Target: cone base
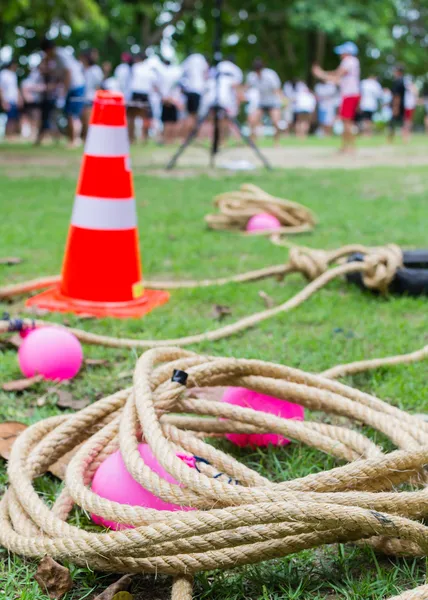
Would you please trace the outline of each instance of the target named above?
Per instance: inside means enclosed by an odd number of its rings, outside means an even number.
[[[134,300],[123,302],[94,302],[75,299],[62,295],[58,286],[28,299],[26,303],[27,307],[36,307],[54,312],[81,314],[89,315],[100,318],[106,317],[125,318],[136,318],[141,317],[169,301],[170,295],[167,291],[145,290],[143,296]]]

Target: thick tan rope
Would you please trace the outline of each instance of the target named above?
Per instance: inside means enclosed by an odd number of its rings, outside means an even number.
[[[168,340],[147,340],[120,338],[99,335],[74,328],[69,328],[82,342],[113,347],[153,348],[168,345],[183,346],[222,339],[236,334],[268,319],[297,307],[332,280],[349,273],[361,272],[364,282],[367,287],[385,292],[393,278],[397,269],[402,266],[402,254],[398,246],[392,245],[376,248],[369,248],[358,245],[350,245],[332,251],[314,250],[296,247],[290,248],[289,261],[284,265],[250,272],[251,277],[246,274],[235,276],[232,280],[248,281],[268,274],[283,275],[294,272],[300,272],[311,281],[306,287],[284,303],[243,318],[232,324],[204,333]],[[194,287],[225,284],[231,280],[226,278],[218,280],[189,281],[179,282],[179,287]],[[364,253],[364,261],[348,262],[329,269],[329,265],[345,258],[356,251]],[[10,286],[0,290],[0,298],[11,297],[17,290]],[[54,325],[46,321],[35,320],[35,326]],[[7,331],[8,322],[0,323],[0,333]],[[171,287],[168,282],[164,282],[164,287]],[[19,284],[22,291],[26,284]],[[28,321],[28,326],[33,322]],[[25,289],[29,288],[29,282]]]
[[[147,351],[136,363],[133,386],[103,399],[75,414],[50,418],[35,424],[22,433],[14,444],[8,470],[10,485],[0,504],[0,543],[13,552],[29,557],[48,556],[105,571],[167,573],[175,576],[173,599],[191,599],[191,575],[201,570],[224,569],[279,557],[325,544],[362,541],[386,552],[425,557],[428,551],[428,528],[419,521],[428,516],[428,498],[424,468],[428,461],[428,423],[360,391],[319,375],[262,361],[201,356],[175,347]],[[199,431],[210,433],[243,432],[274,432],[306,444],[346,461],[345,465],[290,481],[272,482],[200,438]],[[382,432],[398,449],[387,453],[356,430],[313,421],[294,421],[208,399],[192,397],[191,387],[241,386],[304,405],[309,410],[343,416]],[[89,485],[97,465],[119,447],[132,478],[166,501],[196,508],[190,512],[167,512],[123,505],[100,498],[92,492]],[[67,468],[64,489],[51,509],[35,491],[32,480],[46,472],[51,464],[80,444]],[[136,527],[120,531],[88,532],[66,522],[74,502],[87,512]],[[145,465],[136,447],[141,440],[146,441],[159,462],[181,485],[167,483]],[[179,451],[206,459],[199,471],[191,468],[176,456]],[[427,599],[427,585],[400,595],[394,600]],[[187,388],[170,379],[175,368],[188,373]]]
[[[227,192],[214,197],[214,203],[220,213],[206,215],[205,220],[210,229],[231,230],[244,230],[250,218],[261,213],[268,213],[276,217],[283,226],[274,234],[293,234],[311,231],[316,223],[315,217],[311,211],[299,203],[274,197],[252,184],[243,184],[238,191]],[[272,230],[258,231],[254,234],[272,236]]]

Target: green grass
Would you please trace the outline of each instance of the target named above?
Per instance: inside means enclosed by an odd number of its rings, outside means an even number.
[[[293,170],[210,177],[198,174],[186,179],[148,176],[141,165],[136,171],[135,182],[144,270],[147,278],[200,278],[224,276],[288,260],[286,251],[262,239],[206,230],[202,217],[212,209],[212,196],[237,187],[244,182],[253,182],[271,193],[303,203],[314,211],[320,221],[314,233],[293,238],[295,242],[319,248],[333,248],[352,242],[374,245],[394,242],[406,247],[424,247],[426,243],[428,173],[425,167],[399,168],[374,168],[367,170]],[[364,293],[342,281],[335,281],[299,308],[231,338],[192,348],[210,354],[263,359],[318,372],[340,362],[407,352],[427,344],[426,299],[392,298],[387,300]],[[232,571],[197,575],[196,591],[199,598],[269,600],[289,599],[293,600],[346,598],[379,600],[425,581],[425,560],[401,560],[376,556],[369,550],[346,546],[334,546]],[[13,148],[14,165],[0,161],[0,255],[20,256],[24,262],[15,266],[0,266],[0,285],[59,272],[75,189],[75,172],[79,153],[46,149],[39,154],[26,148]],[[227,304],[233,311],[226,324],[265,307],[258,293],[262,289],[278,304],[295,294],[305,283],[297,274],[280,283],[270,280],[247,284],[173,292],[169,303],[141,320],[83,320],[76,317],[52,315],[48,318],[109,335],[159,339],[179,337],[220,327],[212,314],[213,304]],[[387,369],[350,378],[348,382],[409,411],[420,412],[427,409],[428,388],[425,363]],[[245,462],[278,482],[334,466],[336,460],[295,443],[286,448],[261,452],[231,450]],[[133,367],[137,354],[134,350],[111,350],[99,347],[85,347],[85,356],[110,359],[107,367],[85,367],[69,388],[75,397],[88,396],[94,401],[130,382],[117,376]],[[33,579],[35,564],[0,550],[0,599],[43,600],[47,599]],[[35,403],[49,385],[42,383],[20,394],[0,392],[0,421],[14,419],[31,423],[58,412],[52,396],[41,409]],[[65,600],[80,600],[107,586],[112,578],[83,569],[73,569],[75,587]],[[141,577],[135,598],[168,598],[169,580]],[[1,347],[0,380],[4,381],[20,377],[15,350]],[[58,485],[48,476],[40,484],[42,491],[51,496]],[[0,306],[13,314],[22,314],[23,300]],[[58,153],[61,177],[56,168],[40,159]],[[0,488],[7,484],[4,464],[0,466]],[[136,154],[137,165],[150,152],[150,148]]]

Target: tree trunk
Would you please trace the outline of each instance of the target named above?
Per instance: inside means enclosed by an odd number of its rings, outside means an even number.
[[[323,66],[325,56],[326,42],[326,36],[325,31],[317,30],[316,34],[315,51],[315,61],[318,65]]]
[[[142,13],[140,23],[140,44],[141,52],[144,52],[150,44],[151,30],[150,19],[146,13]]]

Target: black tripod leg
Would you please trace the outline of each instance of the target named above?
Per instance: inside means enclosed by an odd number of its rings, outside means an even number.
[[[210,155],[210,166],[213,167],[215,166],[215,158],[219,151],[220,145],[220,117],[219,112],[220,110],[218,106],[213,107],[214,113],[214,119],[213,126],[214,128],[212,141]]]
[[[191,132],[189,133],[187,138],[172,157],[166,166],[166,170],[170,170],[174,168],[179,158],[196,137],[199,132],[200,128],[207,118],[209,114],[209,112],[204,115],[204,116],[199,118],[196,124]]]
[[[241,126],[238,120],[234,117],[228,115],[227,118],[230,122],[234,124],[240,135],[243,141],[253,150],[267,170],[272,170],[272,166],[251,138],[243,133]]]

